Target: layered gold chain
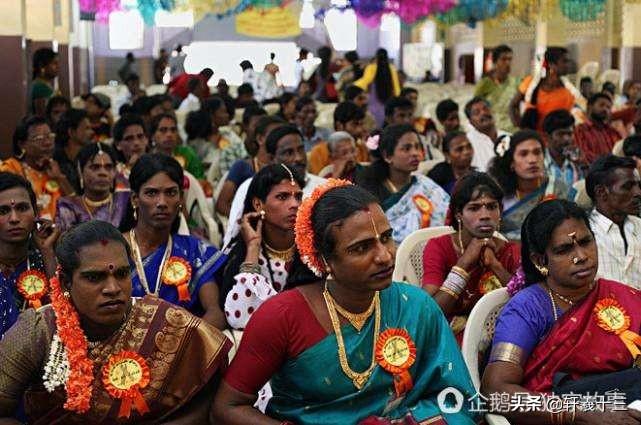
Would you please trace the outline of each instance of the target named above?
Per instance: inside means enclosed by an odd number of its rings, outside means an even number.
[[[373,309],[375,316],[375,321],[372,351],[372,360],[370,366],[364,372],[356,372],[349,367],[346,350],[341,330],[340,323],[338,316],[338,309],[339,307],[329,292],[326,285],[323,294],[328,310],[337,341],[339,362],[342,370],[346,376],[353,381],[355,387],[360,390],[369,379],[376,365],[375,347],[380,331],[381,313],[379,293],[378,291],[375,293],[372,304],[368,310],[369,311]],[[361,313],[363,316],[365,313]]]

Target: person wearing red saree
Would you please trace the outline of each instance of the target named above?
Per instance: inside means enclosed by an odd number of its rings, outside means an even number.
[[[449,206],[449,214],[456,233],[441,236],[430,240],[424,249],[422,286],[437,302],[450,322],[453,331],[459,340],[462,338],[468,315],[478,300],[486,293],[506,285],[520,264],[520,247],[518,243],[507,242],[497,237],[500,226],[503,192],[495,181],[485,173],[474,172],[462,178],[457,185]]]
[[[564,200],[551,200],[540,204],[527,216],[522,229],[522,263],[524,276],[508,284],[508,291],[515,294],[503,308],[496,324],[492,349],[482,380],[482,391],[485,396],[521,393],[534,395],[544,393],[565,394],[595,394],[606,395],[609,390],[624,394],[628,404],[639,397],[638,381],[641,373],[638,368],[632,368],[638,350],[637,341],[631,341],[641,327],[641,299],[639,291],[617,282],[595,278],[598,265],[597,246],[585,212],[575,204]],[[558,411],[542,410],[502,412],[512,423],[527,424],[641,424],[641,412],[626,409],[624,404],[623,410],[609,411],[595,411],[567,408]]]
[[[66,232],[57,243],[55,251],[59,267],[55,277],[50,280],[52,304],[35,310],[31,309],[22,314],[0,343],[0,424],[32,423],[41,425],[60,424],[207,423],[213,391],[220,371],[226,367],[230,343],[217,329],[183,309],[155,297],[131,299],[130,247],[119,231],[108,222],[90,221],[81,224]],[[26,418],[20,417],[21,401]]]

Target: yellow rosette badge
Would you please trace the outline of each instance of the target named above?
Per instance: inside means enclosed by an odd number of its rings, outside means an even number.
[[[634,332],[629,330],[631,321],[624,308],[614,298],[604,298],[597,303],[594,310],[598,326],[608,332],[618,335],[628,349],[631,354],[633,359],[636,359],[641,353],[638,346],[641,346],[641,336]]]
[[[42,305],[41,298],[45,296],[48,290],[47,278],[42,272],[35,270],[27,270],[20,274],[17,280],[17,289],[24,299],[28,301],[30,307],[38,309]]]
[[[421,228],[426,228],[430,226],[431,218],[433,211],[433,205],[431,201],[425,196],[421,194],[417,194],[412,197],[413,202],[421,214]]]
[[[416,347],[409,334],[405,329],[389,329],[380,334],[376,344],[376,360],[379,365],[388,372],[393,374],[395,390],[397,397],[401,397],[413,388],[413,382],[408,370],[416,360]]]
[[[149,408],[139,389],[145,388],[150,383],[150,370],[144,358],[137,353],[129,351],[121,351],[120,353],[110,356],[107,363],[102,370],[102,380],[106,390],[114,398],[121,399],[121,403],[118,415],[118,417],[122,417],[129,418],[132,406],[142,415],[149,412]]]
[[[191,266],[187,260],[174,256],[169,258],[166,265],[163,270],[162,275],[163,282],[168,285],[176,286],[178,293],[179,301],[190,301],[190,296],[188,286],[192,272]]]
[[[46,191],[51,194],[53,194],[57,193],[60,189],[60,187],[57,181],[53,180],[47,180],[44,186]]]

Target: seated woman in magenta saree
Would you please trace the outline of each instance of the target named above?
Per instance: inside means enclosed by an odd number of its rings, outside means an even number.
[[[310,269],[288,278],[310,283],[286,290],[263,303],[251,316],[238,351],[217,394],[213,411],[218,418],[233,423],[272,424],[253,406],[258,390],[269,380],[273,395],[266,406],[266,415],[277,420],[299,425],[312,424],[474,424],[474,416],[468,409],[467,400],[473,397],[474,391],[466,366],[446,321],[436,303],[419,288],[391,281],[396,250],[390,225],[383,211],[370,193],[347,182],[330,179],[327,184],[318,188],[299,208],[296,223],[296,244],[303,262]],[[439,404],[437,398],[444,389],[449,389],[465,400],[455,413],[449,413],[449,401]]]
[[[502,310],[496,324],[493,343],[488,365],[483,376],[482,392],[489,397],[497,393],[514,393],[595,394],[605,395],[610,391],[616,391],[624,395],[623,411],[609,412],[580,411],[572,408],[555,412],[542,411],[499,412],[515,423],[599,423],[612,420],[612,423],[636,423],[628,415],[641,420],[641,414],[625,411],[625,405],[641,397],[639,382],[641,371],[633,366],[641,345],[641,337],[637,334],[641,328],[641,293],[623,284],[603,279],[595,280],[598,259],[596,245],[585,212],[575,204],[566,201],[552,200],[543,203],[536,207],[525,220],[522,233],[522,258],[524,273],[519,273],[508,287],[508,291],[518,291]]]

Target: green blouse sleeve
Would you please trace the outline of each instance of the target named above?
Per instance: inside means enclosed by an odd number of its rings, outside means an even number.
[[[205,178],[204,168],[200,159],[192,148],[188,146],[179,146],[175,148],[174,153],[181,156],[185,159],[185,170],[192,174],[196,179],[201,180]]]

